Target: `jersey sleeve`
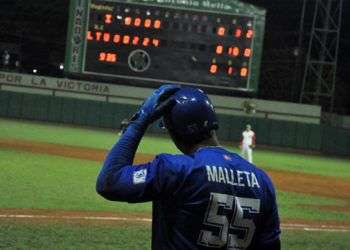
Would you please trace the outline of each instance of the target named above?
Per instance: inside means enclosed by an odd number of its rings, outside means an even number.
[[[274,241],[279,241],[279,237],[281,232],[280,227],[280,223],[275,189],[270,179],[266,174],[267,183],[265,193],[264,209],[263,214],[261,228],[260,235],[258,235],[258,242],[262,250],[266,245],[271,245]]]
[[[153,161],[145,164],[135,165],[128,165],[124,166],[111,175],[108,185],[109,185],[105,192],[101,195],[109,200],[120,201],[124,201],[132,203],[143,202],[161,199],[165,194],[168,198],[172,194],[177,185],[176,184],[181,177],[170,164],[173,164],[162,155],[158,155]]]

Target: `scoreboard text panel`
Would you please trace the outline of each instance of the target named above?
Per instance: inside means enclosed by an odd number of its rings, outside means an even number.
[[[254,72],[254,60],[260,59],[254,53],[262,53],[253,46],[261,36],[256,38],[257,19],[253,12],[243,13],[230,13],[179,8],[175,6],[163,6],[140,3],[133,3],[122,1],[111,1],[89,0],[86,6],[87,12],[85,16],[83,43],[81,57],[81,72],[90,75],[97,75],[123,79],[127,82],[135,80],[147,82],[165,82],[191,84],[220,88],[226,88],[244,90],[253,89],[250,85],[251,77]]]

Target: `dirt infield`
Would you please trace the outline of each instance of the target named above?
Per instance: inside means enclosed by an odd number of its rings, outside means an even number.
[[[345,202],[346,206],[329,206],[317,207],[320,209],[332,211],[339,211],[350,212],[350,181],[340,178],[301,173],[288,171],[283,171],[269,170],[268,173],[271,177],[279,190],[313,195],[325,197],[341,199]],[[89,148],[37,142],[9,139],[8,140],[0,139],[0,148],[23,151],[41,154],[46,154],[73,158],[78,159],[89,160],[101,162],[103,161],[107,152],[106,150]],[[152,160],[155,156],[147,154],[137,154],[134,164],[143,163]]]
[[[37,142],[12,139],[0,139],[0,148],[4,148],[35,153],[42,154],[46,154],[66,157],[84,160],[89,160],[102,162],[107,154],[106,150],[99,149],[95,149],[84,147],[80,147],[56,144]],[[135,160],[135,164],[146,162],[155,158],[151,155],[145,154],[138,154]]]

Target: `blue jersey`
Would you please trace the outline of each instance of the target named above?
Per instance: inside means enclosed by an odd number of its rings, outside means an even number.
[[[113,190],[109,195],[109,199],[118,201],[137,202],[153,201],[152,249],[263,249],[265,245],[278,239],[280,233],[279,220],[274,187],[269,177],[261,170],[243,159],[239,155],[230,152],[220,147],[205,147],[198,150],[192,155],[180,155],[160,154],[150,163],[133,166],[123,166],[113,180]]]

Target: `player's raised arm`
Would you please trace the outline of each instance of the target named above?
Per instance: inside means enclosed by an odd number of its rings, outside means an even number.
[[[121,138],[113,147],[106,158],[103,166],[97,179],[96,189],[99,194],[109,200],[125,200],[121,194],[127,190],[122,187],[133,182],[142,181],[146,183],[145,177],[147,172],[149,173],[147,181],[150,182],[155,175],[154,171],[151,170],[151,163],[139,166],[139,172],[135,172],[132,166],[133,161],[138,145],[148,126],[150,124],[161,117],[168,108],[172,106],[172,100],[170,97],[180,88],[175,85],[163,85],[152,94],[142,105],[137,113],[132,118],[130,123]],[[137,192],[137,190],[130,190],[130,193]]]

